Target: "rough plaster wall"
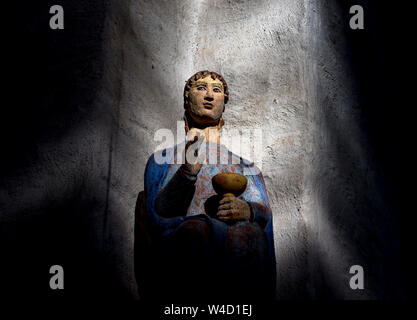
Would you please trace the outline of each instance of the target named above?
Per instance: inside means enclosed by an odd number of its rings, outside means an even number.
[[[355,101],[355,90],[344,50],[344,40],[341,36],[343,23],[338,6],[327,1],[219,1],[115,1],[111,3],[107,22],[106,75],[103,90],[107,95],[103,102],[112,104],[114,118],[112,130],[108,205],[106,215],[106,239],[110,258],[125,288],[136,298],[133,268],[133,215],[137,193],[143,189],[143,175],[147,158],[154,152],[158,143],[152,140],[155,131],[161,128],[175,129],[177,120],[183,118],[182,93],[184,82],[194,72],[205,69],[213,70],[223,74],[230,87],[230,99],[224,115],[227,128],[255,127],[262,126],[264,151],[262,168],[274,216],[274,227],[277,263],[277,298],[329,298],[358,299],[387,297],[384,292],[391,286],[383,278],[390,271],[381,266],[395,250],[396,241],[390,229],[390,217],[383,209],[358,122],[359,115]],[[366,291],[349,290],[349,266],[361,264],[366,272]]]
[[[378,173],[363,130],[363,106],[358,103],[358,91],[343,30],[347,23],[348,1],[127,1],[60,1],[65,9],[65,32],[48,30],[49,4],[27,0],[21,7],[23,27],[27,32],[17,38],[21,48],[15,52],[18,62],[12,66],[18,88],[9,107],[1,109],[0,229],[2,260],[0,271],[2,290],[9,296],[8,287],[19,290],[19,299],[56,296],[49,288],[49,267],[57,263],[63,265],[66,273],[65,297],[96,299],[138,298],[133,270],[133,213],[137,193],[143,189],[143,175],[146,161],[157,145],[153,140],[154,131],[161,128],[174,128],[182,115],[182,92],[185,79],[198,70],[210,69],[223,73],[230,86],[231,98],[224,114],[227,128],[263,126],[264,161],[262,168],[274,214],[279,298],[330,298],[357,299],[402,297],[398,277],[398,242],[394,219],[390,214],[389,199],[381,198],[387,183]],[[403,165],[402,174],[407,176],[409,167],[403,164],[400,151],[410,148],[403,136],[405,126],[402,112],[392,114],[391,105],[399,104],[396,93],[391,99],[384,119],[402,134],[384,134],[394,146],[392,168],[397,175],[397,163]],[[348,286],[348,267],[358,263],[365,268],[365,291],[351,291]],[[412,188],[397,186],[402,200],[412,199]],[[385,33],[378,29],[377,51],[391,46],[383,41]],[[392,90],[392,79],[383,78],[385,91]],[[379,113],[379,104],[374,105],[372,115]],[[375,79],[372,75],[367,75],[369,83]],[[396,60],[390,68],[398,69]],[[7,261],[18,262],[9,267]],[[397,83],[397,92],[404,91]],[[379,94],[377,86],[372,93]]]

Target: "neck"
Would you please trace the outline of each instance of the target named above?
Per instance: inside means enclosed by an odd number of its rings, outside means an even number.
[[[184,119],[189,129],[194,128],[204,130],[202,129],[218,127],[220,123],[221,119],[216,120],[218,121],[212,122],[198,122],[194,120],[193,119],[190,115],[186,112],[184,116]]]
[[[220,144],[220,135],[221,127],[223,126],[224,122],[222,118],[218,120],[217,124],[198,124],[191,119],[186,113],[184,117],[185,124],[185,128],[186,134],[194,135],[198,132],[204,135],[205,137],[205,141],[208,142],[213,142],[219,144]]]

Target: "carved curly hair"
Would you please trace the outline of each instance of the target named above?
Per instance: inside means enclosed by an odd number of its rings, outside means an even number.
[[[215,72],[211,72],[207,70],[203,70],[205,71],[200,71],[196,73],[187,80],[184,89],[184,107],[185,109],[189,100],[189,96],[188,95],[192,85],[194,82],[209,75],[210,75],[213,80],[218,79],[221,81],[224,89],[224,101],[225,105],[227,103],[229,99],[229,95],[228,86],[226,82],[223,77],[219,74]]]

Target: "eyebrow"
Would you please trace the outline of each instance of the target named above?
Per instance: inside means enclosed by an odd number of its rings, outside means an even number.
[[[196,81],[195,86],[199,86],[204,85],[202,86],[207,86],[207,83],[205,82],[197,82]],[[223,85],[219,83],[216,83],[212,84],[214,87],[223,88]]]

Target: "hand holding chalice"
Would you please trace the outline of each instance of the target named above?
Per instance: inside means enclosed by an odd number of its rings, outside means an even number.
[[[215,218],[225,222],[232,222],[242,220],[250,220],[251,216],[251,212],[249,204],[245,201],[237,197],[245,191],[247,184],[247,178],[243,175],[236,173],[223,172],[216,175],[212,178],[212,184],[214,189],[222,198],[219,202],[218,211]]]

